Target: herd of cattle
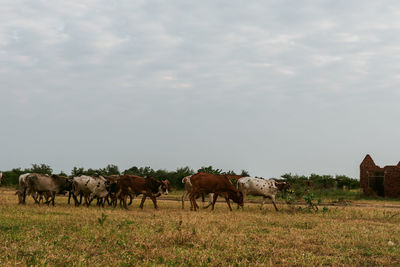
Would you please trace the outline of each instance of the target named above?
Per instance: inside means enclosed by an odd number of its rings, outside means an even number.
[[[103,206],[107,203],[115,207],[119,201],[122,206],[127,210],[127,205],[131,204],[133,198],[139,195],[143,195],[140,205],[142,209],[147,196],[153,201],[154,208],[158,209],[156,198],[171,191],[171,183],[167,180],[159,180],[149,177],[145,178],[133,175],[124,175],[100,176],[96,177],[83,175],[71,178],[57,175],[49,175],[34,173],[26,173],[19,176],[19,188],[16,193],[18,196],[19,204],[26,204],[26,195],[31,195],[36,204],[45,203],[55,205],[55,198],[56,194],[68,194],[68,205],[73,198],[75,206],[82,205],[82,197],[86,205],[90,206],[93,200],[97,200],[97,205]],[[196,202],[196,199],[205,194],[209,194],[209,204],[207,207],[211,205],[213,210],[218,196],[224,197],[231,211],[230,199],[237,204],[243,208],[245,195],[250,195],[263,196],[262,207],[266,198],[270,198],[276,210],[275,196],[278,191],[286,191],[289,187],[289,183],[272,180],[267,180],[259,178],[238,176],[234,175],[218,175],[203,173],[199,173],[185,177],[181,180],[185,187],[185,191],[182,197],[182,210],[184,207],[184,201],[189,195],[192,210],[196,211],[199,207]],[[231,180],[236,180],[236,188]]]

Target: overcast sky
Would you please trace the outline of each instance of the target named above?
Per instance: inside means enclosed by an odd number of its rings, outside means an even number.
[[[360,162],[368,152],[379,165],[394,165],[400,160],[400,125],[398,117],[400,113],[400,1],[281,1],[95,1],[34,1],[0,0],[0,170],[29,167],[33,163],[47,163],[56,171],[70,172],[73,167],[99,168],[111,163],[123,170],[135,165],[174,170],[178,167],[189,166],[195,169],[209,165],[226,170],[248,170],[252,176],[277,177],[288,172],[300,174],[343,174],[358,178]]]

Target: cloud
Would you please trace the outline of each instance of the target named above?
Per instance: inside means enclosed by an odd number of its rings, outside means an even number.
[[[2,62],[0,69],[0,117],[5,131],[0,146],[6,151],[0,159],[6,168],[57,158],[53,163],[56,169],[70,170],[77,162],[88,167],[97,167],[109,160],[125,167],[140,163],[171,169],[181,165],[199,166],[206,163],[225,168],[248,168],[253,175],[276,176],[289,171],[343,173],[356,176],[359,162],[365,153],[379,152],[369,139],[380,133],[378,129],[371,126],[375,118],[393,134],[400,130],[392,122],[398,111],[398,52],[399,4],[394,1],[384,5],[373,1],[339,2],[301,2],[274,1],[249,3],[204,1],[191,3],[180,1],[165,2],[153,1],[102,1],[92,0],[84,3],[76,1],[45,1],[35,2],[7,1],[0,6],[0,58]],[[390,135],[382,143],[396,140]],[[394,156],[398,153],[394,149],[386,152]],[[24,128],[29,128],[41,138],[31,134]],[[21,155],[10,150],[26,150]]]

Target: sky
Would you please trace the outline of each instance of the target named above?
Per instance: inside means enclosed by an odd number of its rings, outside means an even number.
[[[359,177],[359,165],[368,152],[379,166],[398,164],[400,159],[399,138],[400,131],[400,1],[357,1],[338,0],[326,1],[175,1],[109,1],[92,0],[86,1],[36,1],[0,0],[0,170],[30,167],[32,163],[49,165],[56,171],[70,172],[74,166],[88,168],[101,168],[114,163],[122,170],[135,166],[150,166],[155,169],[174,170],[179,167],[189,166],[194,169],[209,165],[225,170],[247,170],[252,176],[277,177],[285,173],[308,175],[312,173]]]

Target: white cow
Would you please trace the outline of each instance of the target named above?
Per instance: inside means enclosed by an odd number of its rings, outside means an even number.
[[[280,187],[280,183],[274,180],[267,180],[260,178],[248,177],[244,177],[239,179],[237,183],[239,191],[243,192],[243,199],[246,195],[263,196],[263,199],[261,203],[260,209],[262,209],[264,203],[267,197],[271,199],[276,211],[278,211],[275,201],[275,197]]]
[[[27,177],[31,174],[29,173],[24,173],[26,174],[21,174],[19,177],[19,189],[16,193],[18,196],[19,200],[19,204],[25,204],[26,195],[26,191],[28,187],[28,182]]]
[[[193,176],[187,176],[182,179],[182,183],[185,185],[185,189],[184,193],[182,197],[182,209],[184,209],[184,202],[187,197],[190,193],[192,189],[192,185],[190,179]],[[208,205],[203,208],[208,208],[212,203],[214,194],[212,193],[210,193],[209,196]]]
[[[75,204],[76,206],[80,205],[82,200],[82,196],[84,196],[86,205],[89,206],[94,197],[105,198],[108,194],[107,186],[107,182],[105,178],[101,176],[99,177],[94,177],[83,175],[73,178],[73,188]],[[77,195],[80,195],[80,201],[78,202],[76,198]],[[104,201],[103,204],[104,206]]]

